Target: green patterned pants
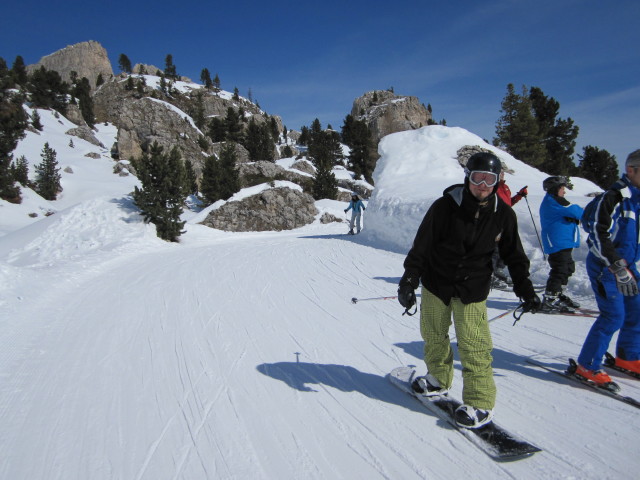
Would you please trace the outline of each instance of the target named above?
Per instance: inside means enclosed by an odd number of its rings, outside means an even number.
[[[493,377],[491,352],[493,347],[487,316],[486,301],[464,305],[458,298],[452,298],[449,305],[444,304],[441,300],[423,287],[422,292],[420,329],[422,337],[425,342],[424,357],[428,372],[436,378],[442,386],[450,388],[453,381],[453,353],[449,336],[449,329],[453,319],[460,359],[462,364],[463,388],[463,403],[482,409],[494,409],[497,389]]]

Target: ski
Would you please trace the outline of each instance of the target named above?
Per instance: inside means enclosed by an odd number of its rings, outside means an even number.
[[[532,357],[527,358],[527,362],[531,364],[568,379],[575,381],[584,386],[615,399],[631,405],[637,408],[640,408],[640,401],[639,401],[632,397],[626,396],[620,393],[597,386],[593,383],[576,376],[573,372],[575,372],[576,363],[574,359],[569,359],[569,364],[565,369],[559,368],[551,364],[545,364]]]
[[[599,314],[595,314],[577,310],[575,311],[568,311],[564,312],[560,311],[547,311],[541,310],[536,313],[539,313],[549,315],[568,316],[572,316],[592,318],[597,318]]]
[[[603,364],[607,367],[623,373],[636,379],[640,379],[640,374],[626,369],[619,366],[615,365],[615,357],[606,351]]]
[[[454,411],[462,403],[449,396],[433,397],[429,398],[416,394],[410,386],[416,375],[415,367],[398,367],[389,374],[390,381],[401,390],[409,394],[418,400],[431,412],[454,428],[494,460],[501,461],[513,461],[531,456],[541,449],[519,438],[493,422],[476,429],[470,429],[459,427],[454,420]]]

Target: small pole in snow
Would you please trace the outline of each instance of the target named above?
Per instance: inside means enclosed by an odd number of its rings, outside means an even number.
[[[296,355],[296,363],[299,363],[299,357],[300,353],[298,352],[293,353]]]

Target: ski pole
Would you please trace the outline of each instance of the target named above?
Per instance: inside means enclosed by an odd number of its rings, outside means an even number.
[[[545,262],[547,259],[546,255],[544,252],[544,248],[543,248],[540,236],[538,233],[537,227],[528,201],[527,196],[524,196],[526,204],[527,204],[530,214],[535,231],[542,251]]]
[[[521,304],[518,304],[517,306],[505,311],[498,315],[488,320],[488,322],[492,322],[499,319],[504,317],[511,313],[516,311],[519,307],[520,309]]]
[[[351,299],[352,303],[355,304],[358,302],[365,301],[387,300],[391,300],[399,298],[396,296],[388,296],[386,297],[375,297],[369,298],[359,299],[355,297]],[[416,297],[421,297],[421,295],[416,295]]]
[[[360,301],[364,301],[381,300],[385,300],[396,299],[399,297],[395,296],[390,296],[388,297],[377,297],[361,299],[355,298],[355,297],[351,299],[352,303],[355,304]]]

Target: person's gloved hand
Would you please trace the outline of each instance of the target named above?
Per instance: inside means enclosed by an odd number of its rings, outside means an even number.
[[[535,292],[532,297],[525,299],[522,306],[523,313],[536,313],[540,308],[542,303],[538,295]]]
[[[410,309],[412,307],[416,304],[416,297],[415,292],[413,288],[410,284],[399,285],[398,292],[398,300],[401,305],[406,309]]]
[[[348,209],[346,209],[345,208],[344,213],[347,213]]]
[[[518,195],[522,197],[526,197],[528,195],[528,191],[526,186],[522,188],[517,192]]]
[[[414,306],[416,303],[415,287],[413,286],[413,282],[411,278],[407,278],[403,276],[399,284],[398,293],[398,300],[401,305],[407,310]]]
[[[634,296],[639,293],[638,286],[632,272],[627,268],[629,263],[624,259],[620,259],[608,267],[609,271],[615,276],[616,284],[619,292],[626,296]]]

